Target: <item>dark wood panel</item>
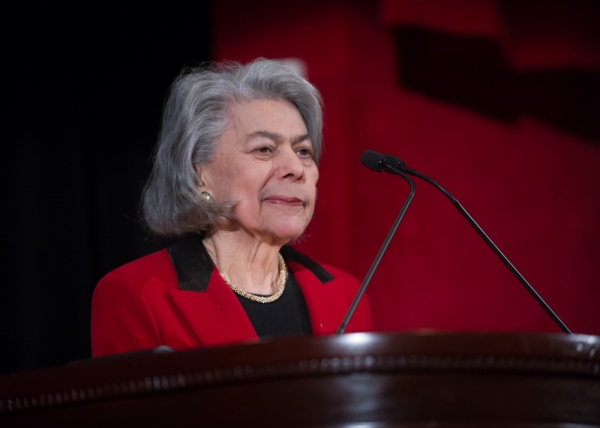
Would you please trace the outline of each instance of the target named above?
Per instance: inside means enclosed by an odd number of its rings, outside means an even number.
[[[238,426],[250,423],[263,426],[382,426],[480,426],[559,426],[566,423],[600,426],[600,339],[592,336],[499,334],[418,334],[391,335],[360,334],[326,338],[288,338],[265,343],[173,353],[131,355],[88,361],[41,371],[5,376],[0,379],[0,425],[5,426],[32,426],[51,423],[66,426]]]

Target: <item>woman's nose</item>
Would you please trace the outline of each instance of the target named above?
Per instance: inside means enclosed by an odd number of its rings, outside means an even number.
[[[292,147],[282,147],[280,152],[277,157],[277,166],[281,178],[296,180],[302,179],[305,175],[304,166],[298,155]]]

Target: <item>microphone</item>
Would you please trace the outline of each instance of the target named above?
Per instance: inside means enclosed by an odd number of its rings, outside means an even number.
[[[361,156],[361,163],[366,167],[377,172],[381,172],[384,168],[383,163],[385,163],[386,159],[383,155],[371,150],[365,150]]]
[[[368,168],[378,172],[385,171],[399,176],[409,183],[410,189],[409,193],[406,198],[400,211],[386,237],[359,289],[344,318],[336,333],[339,335],[343,334],[358,304],[371,280],[373,275],[407,210],[415,194],[415,187],[413,182],[405,173],[394,168],[392,164],[396,163],[397,158],[391,157],[391,163],[385,158],[387,157],[370,150],[366,150],[361,156],[361,163]]]
[[[365,150],[361,156],[361,163],[366,167],[374,171],[379,172],[384,171],[402,176],[406,180],[410,180],[404,173],[396,168],[397,163],[401,160],[391,155],[382,155],[374,151],[370,150]]]
[[[432,179],[425,175],[409,168],[398,158],[392,155],[380,155],[383,160],[386,164],[385,168],[390,168],[395,171],[411,175],[419,178],[427,182],[443,193],[453,204],[471,226],[481,237],[497,256],[532,296],[563,332],[569,334],[573,334],[536,291],[521,274],[475,221],[454,196],[443,187]],[[370,160],[372,166],[373,160]]]

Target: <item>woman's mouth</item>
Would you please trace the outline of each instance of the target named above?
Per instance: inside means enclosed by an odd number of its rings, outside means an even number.
[[[288,206],[303,206],[304,202],[300,199],[296,197],[292,197],[280,195],[271,195],[264,198],[263,201],[264,202],[277,205]]]

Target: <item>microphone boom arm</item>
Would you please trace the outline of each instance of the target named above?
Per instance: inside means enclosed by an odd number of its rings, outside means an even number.
[[[400,211],[386,237],[362,283],[356,294],[354,299],[336,333],[338,335],[343,334],[358,304],[371,280],[372,277],[381,259],[393,237],[409,206],[415,194],[415,185],[411,178],[407,176],[404,172],[400,171],[386,163],[384,158],[379,164],[380,171],[384,169],[388,172],[398,175],[408,182],[410,189],[409,193],[406,198]]]

